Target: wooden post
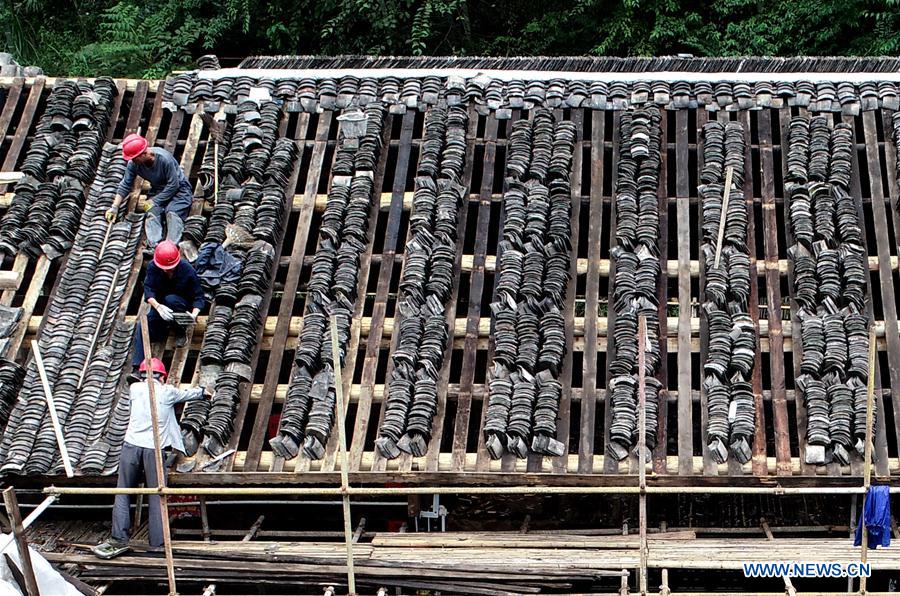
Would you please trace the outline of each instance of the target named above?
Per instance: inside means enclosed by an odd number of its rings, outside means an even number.
[[[725,223],[730,194],[730,189],[732,184],[733,170],[733,166],[728,166],[726,174],[726,179],[723,194],[722,206],[718,231],[714,264],[714,268],[719,269],[721,252],[723,240]]]
[[[330,318],[331,330],[331,337],[337,412],[336,417],[339,435],[339,448],[341,460],[341,484],[345,540],[347,556],[348,591],[351,596],[356,595],[353,548],[349,494],[347,490],[349,485],[348,474],[349,460],[346,448],[345,414],[343,395],[343,383],[337,336],[338,331],[336,318],[333,314]]]
[[[864,454],[864,470],[863,487],[865,491],[862,498],[862,509],[863,513],[858,520],[862,527],[861,553],[860,558],[862,564],[867,562],[867,549],[868,534],[864,517],[867,498],[867,492],[871,485],[872,432],[873,420],[875,360],[876,356],[876,341],[874,324],[869,331],[869,370],[867,392],[866,423],[866,434]],[[864,575],[860,580],[860,594],[867,594],[867,579]]]
[[[646,428],[645,353],[647,346],[647,325],[645,315],[641,314],[638,320],[638,406],[639,429],[638,436],[639,486],[640,490],[639,501],[640,560],[639,589],[642,595],[647,594],[647,561],[648,549],[647,542],[646,463],[644,457],[646,446],[645,432]]]
[[[670,588],[668,584],[668,569],[661,569],[661,575],[660,596],[670,596],[671,592]]]
[[[157,483],[157,491],[166,486],[166,476],[163,466],[162,450],[159,432],[159,425],[155,392],[155,380],[152,370],[152,363],[151,345],[147,320],[146,309],[141,314],[141,328],[147,374],[147,382],[153,430]],[[159,493],[160,507],[169,589],[170,596],[177,595],[172,548],[169,524],[167,496],[163,493]]]
[[[74,475],[64,438],[62,429],[55,406],[49,381],[44,367],[37,340],[32,340],[32,348],[36,365],[39,373],[44,391],[51,420],[62,460],[67,477],[72,478]]]
[[[16,495],[13,487],[8,487],[3,492],[4,503],[10,522],[12,532],[16,541],[23,573],[28,594],[28,596],[40,596],[37,580],[36,580],[31,560],[30,553],[25,535],[20,511],[18,505]]]

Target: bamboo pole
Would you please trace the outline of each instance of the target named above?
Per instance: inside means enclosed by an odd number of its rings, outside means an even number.
[[[67,477],[71,478],[75,476],[68,453],[63,434],[63,432],[53,398],[52,392],[43,362],[37,340],[32,340],[32,348],[36,365],[40,376],[51,420],[61,457]]]
[[[350,596],[354,596],[356,592],[353,545],[353,533],[351,525],[351,516],[349,494],[349,480],[348,476],[349,460],[346,448],[346,439],[345,420],[346,412],[344,408],[342,371],[337,337],[338,333],[336,316],[332,315],[330,319],[332,352],[334,368],[334,378],[336,399],[338,436],[341,461],[341,488],[345,541],[347,553],[347,566],[348,588]]]
[[[617,495],[640,494],[639,486],[544,486],[512,485],[508,486],[409,486],[387,487],[348,487],[346,493],[352,496],[388,496],[425,494],[460,495],[508,495],[519,494],[542,495],[562,494],[583,495]],[[339,487],[287,487],[243,486],[156,488],[80,487],[58,487],[52,485],[43,489],[45,495],[79,495],[154,494],[200,496],[224,495],[235,496],[342,496],[345,492]],[[727,486],[702,487],[698,486],[656,486],[648,485],[645,490],[649,494],[755,495],[843,495],[862,494],[865,490],[860,486],[800,487],[759,486],[755,487]]]
[[[142,311],[141,316],[141,332],[147,372],[147,382],[153,431],[157,484],[155,492],[159,493],[160,507],[169,590],[169,596],[177,596],[177,591],[169,523],[167,496],[164,491],[166,485],[161,441],[159,433],[159,424],[155,391],[155,378],[153,374],[151,347],[146,311]]]
[[[726,178],[723,196],[716,248],[714,264],[714,268],[718,269],[720,264],[721,251],[722,247],[725,223],[730,195],[730,189],[732,184],[733,170],[733,166],[728,166],[726,174]]]
[[[102,318],[105,314],[115,288],[119,273],[119,268],[117,268],[105,300],[102,311],[101,320],[96,327],[80,374],[77,389],[81,388],[84,378],[93,354],[102,324]],[[107,227],[98,259],[102,260],[104,256],[110,234],[114,223],[111,221],[107,223]]]
[[[871,485],[872,449],[873,445],[872,438],[872,431],[874,412],[874,383],[876,350],[874,328],[870,327],[869,334],[869,363],[866,412],[866,435],[864,453],[864,470],[862,506],[863,513],[857,522],[862,524],[862,535],[860,557],[861,563],[865,564],[867,560],[867,551],[868,533],[864,518],[868,491]],[[863,575],[860,579],[860,594],[867,594],[867,578]]]
[[[647,594],[647,557],[648,553],[647,540],[646,466],[645,457],[646,439],[645,435],[646,427],[646,417],[645,352],[647,348],[647,325],[645,315],[641,314],[638,321],[638,412],[639,424],[638,441],[639,487],[640,491],[639,498],[640,565],[639,580],[639,589],[642,596]]]
[[[11,532],[17,545],[28,596],[40,596],[39,588],[34,572],[24,528],[14,489],[13,487],[8,487],[3,492],[3,497],[11,528]]]

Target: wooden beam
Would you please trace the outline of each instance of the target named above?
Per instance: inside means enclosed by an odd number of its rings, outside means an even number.
[[[11,531],[15,538],[19,555],[19,559],[22,565],[21,571],[24,576],[28,596],[40,596],[39,587],[34,572],[29,549],[15,492],[14,487],[8,487],[3,492],[3,498],[7,514],[11,524]]]

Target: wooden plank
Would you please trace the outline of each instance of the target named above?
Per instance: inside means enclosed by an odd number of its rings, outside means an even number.
[[[15,133],[0,170],[5,171],[14,171],[18,162],[25,142],[31,130],[45,85],[45,77],[38,77],[30,88],[28,98],[23,109],[21,116],[15,127]],[[7,185],[0,185],[0,193],[6,192]]]
[[[437,389],[438,395],[437,411],[432,421],[432,436],[429,442],[425,460],[425,469],[437,472],[444,429],[444,421],[447,411],[447,389],[450,373],[453,348],[453,341],[448,341],[444,351],[444,357]],[[446,317],[447,325],[453,325],[455,320],[461,279],[461,257],[463,252],[468,218],[468,204],[463,201],[458,213],[457,251],[452,273],[454,281],[446,309]],[[466,190],[471,187],[472,175],[474,164],[475,143],[468,141],[464,169],[460,183]],[[471,104],[468,111],[469,127],[467,138],[473,138],[477,136],[479,116]],[[488,162],[485,155],[484,169],[493,171],[493,162]]]
[[[800,323],[797,314],[799,307],[795,297],[795,289],[793,273],[793,268],[791,265],[788,273],[791,313],[791,330],[797,330],[797,337],[792,337],[792,359],[795,381],[800,374],[800,365],[802,358],[802,343],[800,335]],[[802,398],[795,400],[795,409],[796,429],[799,447],[799,457],[802,475],[815,475],[815,467],[805,463],[806,453],[806,412]],[[782,174],[781,180],[785,180],[787,173],[787,159],[789,143],[789,130],[791,115],[791,108],[785,107],[778,111],[778,122],[780,126],[780,147]],[[782,183],[784,207],[786,241],[789,247],[795,244],[791,227],[789,223],[790,198]]]
[[[865,152],[868,169],[868,175],[877,248],[879,256],[891,254],[891,248],[887,225],[888,216],[885,210],[884,195],[881,172],[881,161],[876,138],[875,112],[865,111],[862,116],[866,150]],[[897,305],[892,275],[889,266],[882,260],[879,267],[879,277],[883,315],[886,324],[892,329],[898,324]],[[890,333],[886,335],[889,372],[891,387],[900,387],[900,334]],[[892,396],[894,411],[895,436],[900,442],[900,418],[895,414],[900,413],[900,393]],[[891,209],[894,222],[900,223],[896,210]],[[845,117],[845,121],[853,123],[849,117]],[[879,417],[882,421],[885,417],[882,412]],[[895,241],[899,247],[900,243],[895,237]],[[853,157],[859,157],[855,151]]]
[[[757,475],[766,475],[766,424],[762,395],[762,369],[760,349],[760,342],[756,340],[754,363],[751,380],[754,397],[755,421],[755,434],[752,447],[751,466],[753,473]],[[757,263],[756,230],[753,195],[753,169],[751,154],[751,132],[750,113],[743,109],[739,114],[739,120],[743,128],[745,146],[743,191],[748,219],[747,234],[747,246],[750,256],[751,272],[755,269]],[[759,300],[758,279],[757,275],[750,275],[749,311],[758,338],[759,324]],[[780,326],[780,320],[776,323]]]
[[[691,463],[693,456],[693,435],[691,391],[692,374],[690,321],[691,315],[691,289],[689,265],[690,257],[690,217],[689,194],[688,110],[680,109],[676,113],[676,181],[677,211],[679,312],[678,335],[678,475],[687,475],[691,473]]]
[[[785,370],[781,315],[781,299],[780,277],[777,271],[777,262],[779,253],[774,181],[774,171],[775,165],[773,152],[771,110],[762,110],[757,113],[757,128],[758,132],[761,176],[762,211],[766,276],[766,291],[768,311],[770,375],[772,398],[773,423],[778,476],[791,474],[790,463],[790,430],[786,399]],[[789,222],[782,222],[787,226]]]
[[[501,468],[504,472],[515,470],[517,464],[516,456],[512,453],[507,452],[500,458]],[[518,111],[513,113],[512,117],[508,122],[511,131],[517,120],[522,117],[525,117],[533,123],[535,113],[532,109],[526,112]],[[489,348],[488,361],[493,364],[496,345],[496,343],[492,337],[489,343]],[[497,290],[499,282],[499,275],[496,275],[492,295],[493,300],[497,300]],[[501,216],[500,229],[504,229],[506,222],[506,210],[502,209]],[[504,252],[498,244],[497,251],[498,264]],[[482,429],[481,437],[485,436]],[[504,190],[508,189],[508,185],[506,185]],[[486,411],[485,418],[483,422],[486,422]]]
[[[374,244],[379,210],[378,203],[372,197],[371,201],[369,227],[370,232],[366,248],[360,259],[360,267],[358,273],[357,298],[354,310],[351,331],[351,335],[346,354],[345,361],[342,365],[343,375],[343,396],[348,393],[355,371],[361,331],[360,319],[362,316],[365,303],[365,296]],[[339,436],[338,432],[332,432],[323,461],[323,468],[328,471],[334,468],[338,448]],[[373,194],[383,188],[385,170],[389,154],[388,150],[382,149],[374,176]],[[386,147],[392,135],[393,123],[393,116],[385,111],[382,134],[382,145]],[[346,419],[349,402],[344,400],[344,412],[338,414]],[[349,444],[345,444],[345,448],[349,448]],[[345,437],[345,442],[350,440]]]
[[[604,158],[605,112],[597,110],[591,112],[592,122],[591,128],[592,142],[591,146],[590,187],[591,204],[589,209],[588,240],[587,250],[589,262],[586,281],[585,307],[586,319],[592,321],[599,305],[599,273],[594,265],[601,256],[603,202]],[[585,325],[586,346],[583,364],[583,386],[587,400],[581,404],[579,439],[579,473],[588,473],[593,471],[594,442],[596,423],[597,353],[597,326],[592,322]],[[613,198],[615,195],[615,181],[618,159],[620,114],[616,111],[611,133],[614,141],[610,176],[613,180]],[[614,245],[615,231],[615,208],[610,206],[610,247]],[[607,402],[605,406],[606,418],[604,446],[608,445],[611,410]],[[613,263],[610,273],[609,296],[612,297]],[[608,379],[609,355],[607,361],[606,379]],[[612,308],[607,316],[614,316]]]
[[[147,98],[149,89],[149,85],[147,81],[139,81],[136,87],[132,99],[128,117],[126,121],[125,129],[123,133],[123,138],[129,134],[136,132],[139,125],[145,102]]]
[[[898,188],[897,161],[900,157],[897,153],[897,148],[891,138],[893,112],[881,109],[882,129],[884,137],[884,146],[885,168],[887,176],[885,183],[887,190],[885,197],[893,216],[892,222],[895,241],[898,247],[898,253],[900,253],[900,238],[896,237],[900,229],[900,215],[896,206],[900,198],[900,188]],[[882,395],[877,405],[882,414],[877,416],[875,440],[876,470],[879,475],[885,475],[887,468],[888,446],[884,410],[885,412],[885,400]],[[862,474],[862,462],[851,461],[851,467],[857,462],[859,470],[854,470],[854,475]],[[894,406],[894,417],[900,416],[900,412]],[[876,378],[876,386],[881,379]]]
[[[573,246],[569,281],[567,289],[564,314],[565,318],[566,350],[560,375],[562,390],[557,423],[557,438],[564,446],[566,454],[552,459],[551,467],[554,473],[565,473],[565,465],[570,445],[569,439],[572,426],[571,416],[573,363],[574,359],[574,331],[572,322],[574,318],[577,289],[577,259],[580,234],[580,213],[582,201],[572,200],[571,236]],[[576,149],[573,156],[572,171],[570,175],[572,197],[580,196],[583,185],[582,177],[583,157],[584,150],[582,146],[585,109],[572,110],[571,117],[576,126]]]
[[[266,434],[274,400],[274,389],[278,382],[285,350],[284,345],[288,331],[288,321],[292,313],[307,243],[312,214],[310,201],[308,201],[298,217],[287,275],[284,284],[277,317],[278,323],[273,340],[273,348],[270,353],[263,385],[262,398],[258,406],[248,445],[248,452],[244,467],[247,471],[257,471],[260,454],[267,439]],[[299,153],[287,185],[287,193],[293,193],[296,188],[303,159],[303,155]],[[308,113],[301,113],[298,117],[294,134],[295,141],[306,137],[309,118]]]
[[[361,381],[363,388],[363,393],[360,398],[349,452],[350,470],[358,470],[361,462],[369,425],[373,400],[373,392],[380,355],[388,297],[394,270],[393,262],[398,248],[399,229],[404,210],[404,197],[409,166],[410,144],[413,135],[416,112],[408,111],[404,114],[400,133],[401,144],[392,188],[391,201],[382,248],[382,257],[372,314],[372,324],[366,345]]]
[[[113,105],[110,111],[110,116],[107,134],[107,138],[111,140],[114,136],[123,103],[126,93],[126,85],[124,80],[116,80],[117,94],[113,101]]]
[[[308,212],[310,199],[317,191],[320,181],[325,154],[325,147],[330,129],[332,116],[332,112],[324,112],[317,117],[315,140],[308,168],[304,197],[304,203]],[[301,447],[297,461],[295,471],[301,472],[309,468],[309,458],[304,455]],[[284,458],[272,456],[271,472],[279,472],[284,468]],[[296,298],[289,298],[286,292],[282,296],[282,301],[288,300],[292,302]],[[300,162],[304,159],[302,154],[297,156]],[[297,364],[293,363],[291,377]],[[305,124],[308,131],[309,122]],[[301,213],[301,219],[306,217]],[[327,187],[330,189],[330,180]]]
[[[733,455],[729,453],[728,459],[725,466],[729,475],[741,475],[743,472],[741,464],[735,459]],[[730,120],[730,112],[721,110],[716,113],[717,121],[725,127]],[[719,239],[723,238],[724,227],[727,210],[727,201],[723,201],[723,210],[721,223],[722,225],[719,230]],[[736,187],[732,178],[727,175],[727,168],[724,178],[725,186],[728,190],[723,196],[726,198],[730,196],[730,188],[732,184]],[[748,237],[749,237],[750,223],[754,217],[751,211],[748,218]],[[755,262],[755,254],[750,251],[751,264]],[[717,241],[717,254],[723,244]],[[719,264],[718,253],[714,262],[714,266]],[[752,300],[755,288],[750,291]],[[755,276],[751,276],[751,282],[756,281],[752,279]],[[755,324],[758,329],[758,322]],[[748,239],[748,249],[749,247],[749,238]],[[746,158],[744,161],[746,166]],[[754,316],[751,313],[751,318]],[[751,450],[754,448],[751,445]]]
[[[700,323],[700,388],[701,402],[700,406],[701,422],[701,440],[703,459],[703,475],[718,475],[718,466],[709,451],[707,438],[708,410],[707,393],[703,381],[704,376],[702,372],[706,362],[708,350],[708,325],[706,316],[701,307],[699,311]],[[699,184],[699,174],[703,168],[705,160],[704,155],[705,144],[702,137],[703,128],[708,121],[708,113],[704,110],[697,110],[696,114],[697,120],[697,157],[696,161],[698,173],[697,178]],[[699,293],[700,297],[698,302],[701,306],[706,301],[705,290],[705,259],[702,251],[698,250],[698,260],[700,273],[699,280]],[[697,213],[697,225],[698,243],[702,238],[702,209],[698,204]]]
[[[657,474],[666,474],[668,406],[668,360],[667,337],[668,277],[659,273],[657,282],[659,323],[658,328],[658,346],[661,364],[655,376],[662,386],[658,398],[658,415],[657,444],[652,454],[653,460],[653,471]],[[661,118],[660,123],[661,162],[658,174],[658,209],[660,220],[660,236],[658,244],[660,260],[668,255],[669,203],[667,197],[667,184],[668,152],[666,146],[668,135],[668,116],[666,110],[660,109]]]
[[[146,129],[143,134],[151,146],[155,144],[161,123],[162,117],[162,102],[164,86],[164,82],[160,82],[156,89],[154,104],[148,121]]]
[[[224,446],[225,450],[236,449],[242,435],[244,423],[249,404],[250,383],[242,382],[239,386],[240,399],[234,420],[234,430],[228,444]],[[274,288],[274,281],[277,274],[277,267],[273,267],[269,277],[267,290],[264,294],[259,308],[261,313],[268,313]],[[255,370],[258,365],[264,327],[260,325],[255,337],[255,345],[250,363],[251,370]],[[288,218],[284,218],[276,237],[276,245],[273,247],[276,255],[280,255],[282,251],[282,246],[288,223]],[[234,456],[228,456],[225,460],[225,468],[230,471],[234,464]],[[279,130],[279,135],[284,134],[286,121],[288,117],[287,113],[282,112],[283,123]],[[285,192],[291,192],[287,188]]]
[[[202,104],[197,112],[193,115],[190,122],[187,140],[181,160],[180,165],[186,176],[190,175],[194,158],[197,152],[199,142],[204,126],[200,116],[202,109]],[[168,383],[175,383],[181,380],[191,344],[191,340],[195,331],[195,326],[191,326],[186,331],[187,341],[183,347],[175,349],[169,369]],[[200,199],[194,199],[190,209],[190,215],[195,215],[201,212],[204,201]],[[195,186],[195,194],[199,185],[199,181]],[[212,150],[208,143],[207,149]]]
[[[12,85],[9,89],[3,107],[2,113],[0,113],[0,147],[6,138],[14,115],[18,107],[24,85],[24,79],[18,76]]]
[[[486,439],[484,430],[486,421],[487,410],[489,403],[489,386],[491,374],[487,373],[483,404],[477,439],[476,460],[476,468],[480,470],[487,470],[491,465],[491,457],[486,448]],[[506,217],[505,203],[501,203],[500,219],[497,225],[498,232],[498,244],[496,248],[496,261],[498,264],[503,253],[503,248],[499,244],[499,240],[505,227]],[[521,110],[512,110],[511,118],[506,121],[506,137],[510,134],[515,123],[521,116]],[[489,369],[493,367],[495,348],[495,341],[489,341],[487,360]],[[499,281],[499,275],[495,275],[490,296],[491,302],[496,300]],[[506,165],[504,162],[504,177],[503,190],[504,196],[509,188],[506,178]]]
[[[463,389],[457,401],[457,409],[454,425],[454,433],[452,447],[452,460],[454,469],[461,472],[467,447],[472,398],[471,392],[474,379],[477,356],[478,322],[480,318],[482,302],[485,298],[484,293],[484,258],[487,251],[488,238],[491,215],[491,194],[493,189],[498,121],[492,113],[486,120],[484,145],[485,149],[481,189],[482,200],[479,205],[476,226],[475,251],[475,264],[470,279],[465,343],[460,378],[460,385]]]

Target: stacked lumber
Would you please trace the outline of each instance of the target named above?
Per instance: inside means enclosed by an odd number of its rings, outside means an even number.
[[[544,536],[507,536],[492,534],[375,534],[372,543],[353,545],[356,585],[368,588],[389,587],[438,590],[447,594],[496,595],[571,592],[589,588],[601,577],[619,576],[625,568],[638,566],[638,541],[635,537],[581,536],[548,537]],[[179,583],[215,578],[219,581],[308,585],[322,584],[341,585],[346,581],[346,546],[338,542],[214,542],[174,541],[173,550]],[[165,578],[165,569],[159,553],[138,553],[103,562],[90,555],[48,553],[49,561],[78,565],[80,578],[85,581],[152,580]]]

